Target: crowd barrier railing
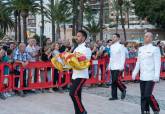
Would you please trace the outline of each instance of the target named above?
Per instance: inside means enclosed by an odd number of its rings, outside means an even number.
[[[62,87],[66,86],[71,83],[71,76],[72,72],[70,71],[64,71],[62,72],[58,71],[58,77],[55,73],[55,69],[51,62],[43,62],[39,61],[41,62],[31,62],[25,67],[18,63],[11,64],[7,63],[1,63],[0,66],[0,92],[3,92],[13,90],[25,90],[40,89],[47,88]],[[109,62],[106,57],[106,59],[93,60],[91,61],[91,65],[89,69],[90,79],[86,80],[86,84],[102,84],[110,81],[110,71],[106,70]],[[136,58],[131,58],[133,59],[127,59],[126,61],[124,70],[121,77],[122,81],[131,81],[132,79],[132,72],[135,66],[136,62]],[[165,78],[165,58],[162,58],[161,60],[162,66],[161,64],[160,78]],[[137,80],[139,80],[139,76],[137,76]]]
[[[12,90],[12,85],[13,81],[12,77],[13,79],[12,75],[12,71],[11,73],[12,69],[12,65],[7,63],[4,63],[0,65],[0,92],[3,92]]]
[[[163,79],[165,79],[165,57],[162,57],[161,60],[161,68],[160,77]]]

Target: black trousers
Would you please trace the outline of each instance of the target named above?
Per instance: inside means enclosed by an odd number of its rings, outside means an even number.
[[[112,87],[111,85],[112,93],[112,98],[118,98],[117,93],[117,88],[119,88],[121,92],[125,91],[126,90],[126,86],[122,83],[120,79],[120,75],[122,72],[118,70],[111,70],[112,82]]]
[[[150,111],[150,107],[151,107],[153,111],[158,111],[159,113],[160,109],[158,103],[155,98],[152,94],[155,83],[156,82],[150,81],[140,81],[140,85],[141,95],[141,110],[142,114],[146,111],[150,112],[148,111]]]
[[[26,77],[27,77],[26,74],[26,70],[24,70],[23,73],[23,87],[27,87],[28,85],[28,83]],[[15,80],[15,87],[18,87],[20,78],[18,77],[16,77]],[[16,75],[20,75],[20,71],[14,70],[14,74]]]
[[[57,84],[59,75],[59,71],[56,69],[54,69],[54,77],[53,84]]]
[[[75,113],[76,114],[82,114],[85,110],[85,109],[82,103],[81,98],[82,87],[86,80],[87,79],[77,78],[79,79],[72,80],[72,84],[70,90],[70,95],[74,105]]]

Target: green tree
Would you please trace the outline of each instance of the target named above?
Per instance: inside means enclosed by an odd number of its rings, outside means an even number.
[[[124,39],[126,42],[127,39],[125,27],[125,24],[123,16],[123,6],[122,8],[123,4],[123,0],[119,0],[117,1],[118,3],[120,12],[121,22],[122,27],[124,34]]]
[[[71,11],[72,13],[71,12],[72,20],[72,36],[75,36],[77,31],[81,29],[82,29],[84,20],[84,16],[85,4],[89,1],[87,0],[61,0],[66,3],[68,7]]]
[[[115,13],[116,19],[116,26],[115,24],[116,29],[116,33],[118,33],[119,19],[119,6],[117,2],[117,0],[113,0],[112,3],[112,9]]]
[[[34,14],[39,11],[40,4],[39,6],[39,4],[40,0],[3,0],[4,5],[6,5],[8,7],[7,10],[12,13],[15,12],[19,13],[18,14],[18,29],[22,30],[21,29],[21,27],[20,29],[21,25],[20,23],[21,19],[20,16],[22,16],[23,20],[23,32],[24,42],[27,43],[27,27],[26,22],[27,24],[26,20],[29,14],[30,13]],[[21,38],[19,38],[19,42],[21,42]],[[19,31],[20,33],[19,34],[21,35],[21,32]]]
[[[124,0],[124,5],[123,3],[124,10],[126,13],[127,18],[127,22],[128,28],[130,28],[129,17],[129,13],[132,8],[131,3],[131,1],[129,0]]]
[[[0,28],[2,33],[5,34],[9,29],[13,29],[14,27],[14,23],[9,12],[5,10],[6,8],[7,7],[3,5],[1,1],[0,3]]]
[[[95,17],[95,16],[92,12],[92,10],[90,6],[88,4],[85,9],[85,13],[84,11],[85,15],[84,16],[87,22],[87,24],[82,27],[87,31],[88,31],[88,32],[92,38],[94,42],[95,40],[96,42],[96,37],[101,30],[102,29],[104,29],[100,27],[100,23],[98,22],[96,22]]]
[[[99,24],[101,28],[100,33],[100,40],[103,40],[103,20],[104,16],[103,18],[104,14],[103,16],[104,10],[104,0],[100,0],[100,11]]]
[[[52,18],[53,20],[56,24],[57,29],[56,30],[56,39],[57,41],[60,37],[60,25],[63,24],[64,26],[64,31],[66,34],[65,30],[66,31],[65,23],[69,22],[71,14],[71,10],[69,8],[65,3],[64,5],[64,2],[57,0],[55,0],[55,3],[52,7],[52,4],[48,4],[47,15],[48,18],[51,22]]]
[[[44,12],[45,14],[44,9],[45,9],[43,5],[43,0],[40,0],[40,6],[41,20],[41,29],[40,33],[41,31],[40,35],[41,34],[40,38],[39,42],[40,40],[40,46],[44,45],[43,44],[44,30]]]
[[[100,23],[95,23],[97,22],[93,19],[92,18],[91,22],[90,22],[86,25],[84,27],[85,31],[86,29],[92,37],[93,41],[96,41],[96,37],[101,30],[102,29],[99,24]]]
[[[132,0],[132,1],[134,4],[135,11],[136,15],[137,15],[143,19],[147,19],[150,23],[156,25],[156,26],[161,28],[165,28],[165,0]]]

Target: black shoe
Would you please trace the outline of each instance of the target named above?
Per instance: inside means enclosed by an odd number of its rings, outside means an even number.
[[[149,111],[145,111],[140,114],[150,114],[150,112]]]
[[[6,100],[8,98],[3,94],[5,93],[0,93],[0,97],[2,100]]]
[[[118,100],[118,98],[109,98],[110,101],[114,100]]]
[[[25,95],[23,91],[18,91],[18,95],[21,97],[25,97]]]
[[[149,110],[148,112],[147,110],[146,114],[150,114]]]
[[[121,95],[121,98],[122,100],[125,99],[126,95],[126,90],[124,90]]]
[[[87,114],[87,111],[82,112],[84,113],[80,113],[83,114]]]
[[[157,111],[155,111],[154,114],[159,114],[159,112]]]

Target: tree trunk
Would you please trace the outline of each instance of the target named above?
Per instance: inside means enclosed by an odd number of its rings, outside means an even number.
[[[66,24],[64,22],[63,28],[64,26],[63,30],[64,28],[64,39],[66,39]]]
[[[27,28],[26,17],[23,17],[23,33],[24,43],[27,44]]]
[[[44,29],[44,18],[43,5],[43,0],[40,0],[41,8],[41,30],[40,43],[41,48],[43,44],[41,43],[43,43]]]
[[[51,19],[52,23],[52,40],[53,42],[56,41],[55,32],[55,22],[52,14],[53,14],[52,10],[53,11],[54,0],[51,0],[51,13],[52,21]]]
[[[80,8],[79,15],[78,26],[78,30],[81,30],[83,26],[83,19],[84,5],[84,0],[80,0]]]
[[[16,43],[18,40],[18,36],[17,33],[18,35],[17,27],[18,23],[17,16],[18,18],[18,13],[17,9],[14,13],[15,23],[14,27],[15,31],[15,39]]]
[[[129,17],[129,9],[127,9],[127,14],[128,24],[128,28],[130,28]]]
[[[116,33],[118,33],[119,20],[119,12],[117,10],[116,19]]]
[[[77,22],[78,18],[77,20],[78,14],[78,8],[77,10],[78,6],[78,0],[73,0],[73,10],[74,8],[73,13],[73,17],[72,24],[73,22],[72,27],[72,36],[75,36],[77,31],[76,32],[77,26],[76,28],[77,24]]]
[[[21,27],[21,19],[20,10],[18,13],[18,41],[20,44],[22,40],[21,37],[21,32],[22,34]]]
[[[21,15],[23,19],[23,33],[24,43],[27,44],[27,24],[26,20],[28,15],[28,10],[23,10],[22,12],[21,10]]]
[[[94,42],[96,42],[96,34],[93,34],[92,37]]]
[[[126,41],[127,40],[126,35],[125,26],[123,16],[122,6],[120,6],[120,11],[121,21],[122,27],[124,34],[124,40]]]
[[[59,23],[56,23],[57,27],[56,32],[57,37],[56,35],[56,42],[59,38],[60,40],[60,27]]]
[[[100,18],[99,16],[100,20],[99,18],[100,29],[101,27],[100,34],[100,40],[103,40],[103,15],[104,9],[103,11],[104,5],[104,0],[100,0]]]

